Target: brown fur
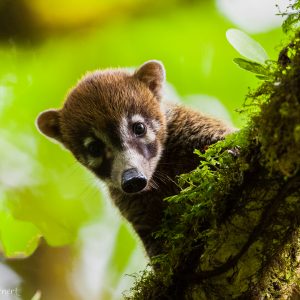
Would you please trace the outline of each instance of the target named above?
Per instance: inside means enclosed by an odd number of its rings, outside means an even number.
[[[209,145],[221,139],[234,130],[220,121],[180,105],[162,105],[160,101],[162,84],[164,79],[164,70],[162,65],[155,61],[150,61],[138,69],[133,75],[122,70],[116,70],[96,71],[85,76],[69,94],[62,110],[52,110],[41,113],[37,121],[37,125],[42,133],[63,143],[66,148],[70,150],[79,161],[107,183],[112,199],[122,214],[132,225],[142,240],[149,257],[160,253],[160,242],[155,240],[151,234],[159,229],[165,206],[164,198],[179,192],[176,182],[176,176],[182,173],[191,171],[198,165],[198,157],[192,153],[195,148],[203,150]],[[161,126],[155,133],[155,141],[150,145],[141,145],[138,139],[129,137],[130,141],[128,144],[139,149],[140,153],[147,155],[147,161],[153,159],[151,166],[153,173],[144,191],[132,194],[126,194],[120,189],[119,184],[111,180],[111,170],[114,162],[113,157],[117,150],[124,148],[124,143],[118,136],[118,127],[124,114],[129,117],[131,113],[143,115],[149,124],[154,120]],[[103,133],[101,138],[105,143],[106,147],[103,155],[105,160],[99,168],[88,166],[82,139],[94,131]]]

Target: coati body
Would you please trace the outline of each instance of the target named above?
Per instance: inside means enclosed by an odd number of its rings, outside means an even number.
[[[166,204],[162,199],[179,192],[176,182],[176,176],[182,173],[191,171],[199,164],[197,156],[192,153],[195,148],[203,150],[209,145],[223,138],[227,134],[234,130],[220,121],[180,105],[164,104],[161,100],[161,91],[165,76],[164,66],[159,61],[149,61],[144,64],[132,74],[124,70],[112,70],[96,71],[85,76],[79,82],[69,93],[62,109],[42,111],[37,120],[37,126],[43,134],[58,141],[71,151],[78,161],[90,170],[100,179],[106,182],[112,199],[122,214],[131,224],[142,240],[149,256],[158,255],[161,250],[160,242],[154,239],[152,234],[159,229]]]

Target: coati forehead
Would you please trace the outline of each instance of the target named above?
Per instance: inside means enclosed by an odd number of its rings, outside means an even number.
[[[104,132],[109,135],[116,147],[120,142],[119,137],[119,132],[121,124],[126,119],[130,122],[135,116],[139,116],[147,123],[164,125],[164,120],[160,108],[160,102],[145,84],[125,71],[107,71],[97,71],[84,76],[69,94],[62,110],[60,120],[61,130],[66,142],[68,139],[73,140],[79,135],[81,136],[88,131]]]

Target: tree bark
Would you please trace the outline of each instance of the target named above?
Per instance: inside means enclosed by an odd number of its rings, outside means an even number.
[[[196,170],[179,178],[182,189],[180,194],[165,200],[171,203],[165,214],[165,222],[155,238],[161,239],[165,254],[155,258],[152,263],[156,271],[146,271],[139,277],[128,298],[133,299],[297,299],[297,291],[300,281],[300,118],[300,35],[298,31],[289,44],[281,52],[277,63],[273,65],[269,81],[265,81],[255,92],[248,95],[245,107],[251,117],[246,127],[236,134],[210,147],[205,154],[200,155],[200,165]],[[239,149],[239,156],[232,155]]]

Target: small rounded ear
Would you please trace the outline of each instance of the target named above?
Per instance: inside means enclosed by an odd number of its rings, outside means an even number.
[[[59,110],[50,109],[39,114],[36,120],[36,125],[40,132],[48,137],[55,139],[60,142],[62,142],[61,132],[60,127],[60,123],[59,121],[60,117]]]
[[[134,76],[134,77],[138,79],[147,85],[148,87],[159,100],[161,97],[161,91],[163,83],[165,79],[165,70],[163,64],[160,62],[155,60],[151,60],[146,62],[139,68],[135,71]]]

